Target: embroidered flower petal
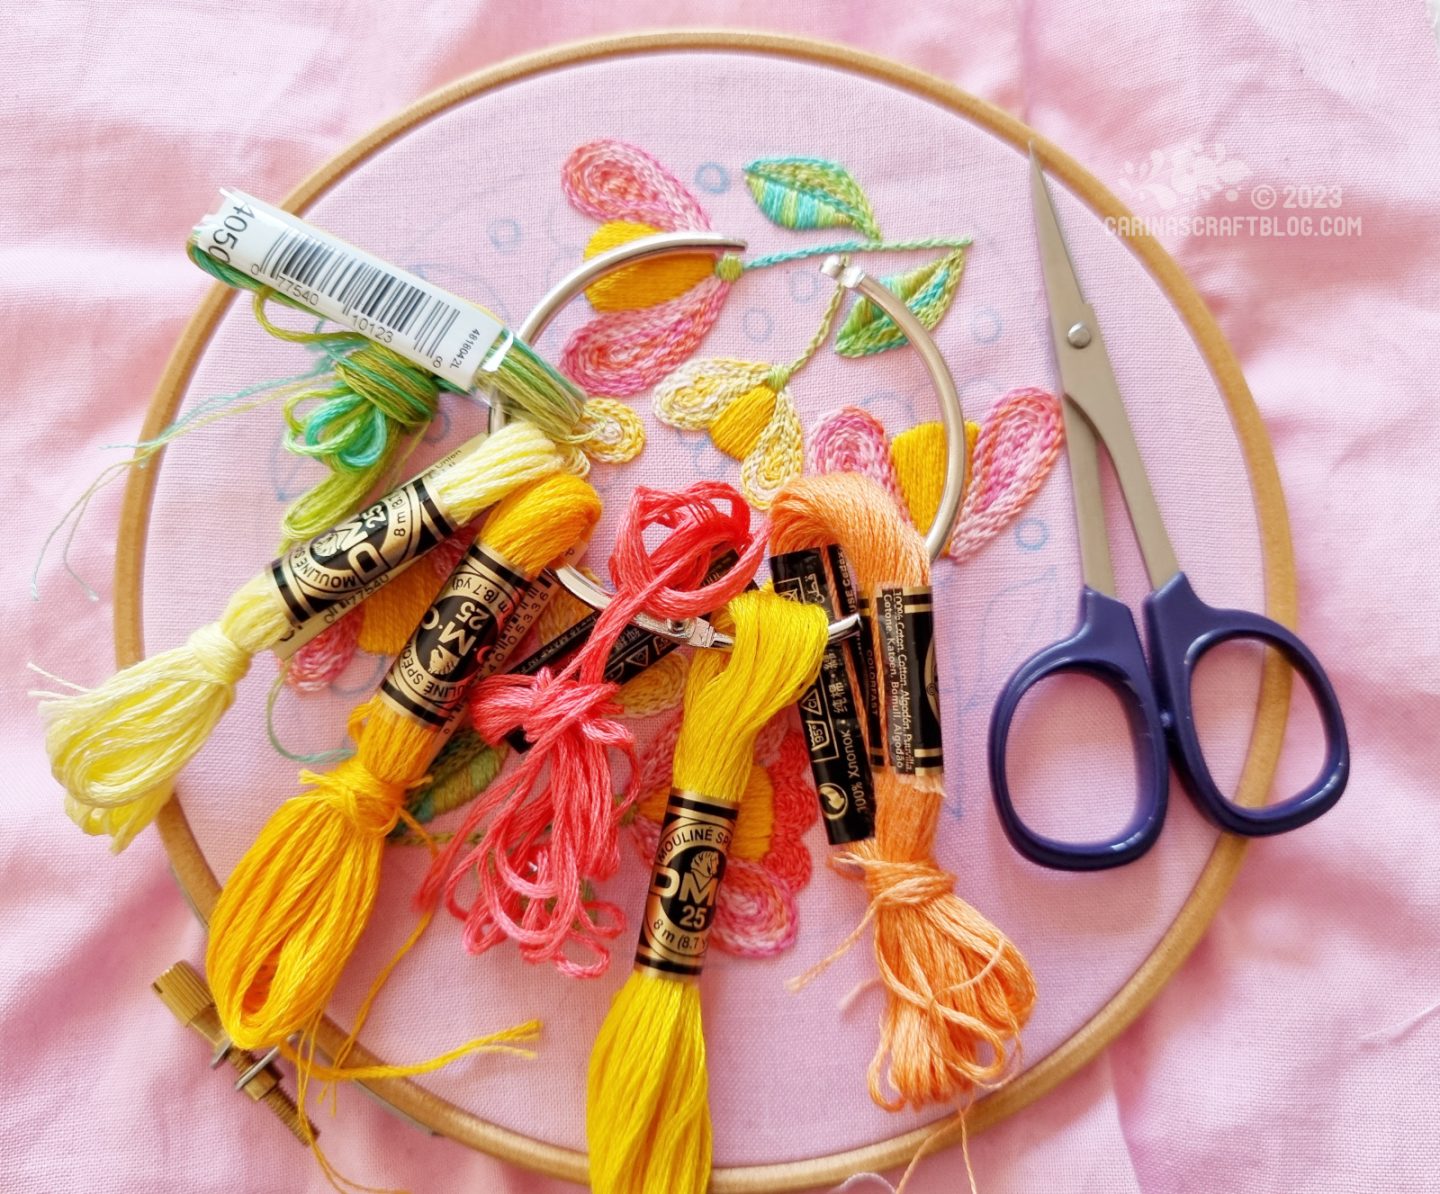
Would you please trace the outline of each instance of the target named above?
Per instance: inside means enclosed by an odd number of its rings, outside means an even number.
[[[677,298],[705,279],[715,274],[715,259],[712,255],[696,253],[652,258],[629,264],[595,281],[585,292],[592,307],[597,311],[612,311],[644,308]],[[609,221],[598,228],[583,252],[586,259],[640,238],[654,235],[661,230],[650,225],[627,221]]]
[[[394,656],[402,650],[444,583],[447,574],[438,573],[428,560],[421,559],[366,599],[363,606],[364,614],[358,638],[360,649],[375,655]]]
[[[304,646],[292,657],[285,673],[286,684],[301,692],[316,692],[325,690],[342,674],[356,654],[361,621],[365,615],[363,605],[349,612]]]
[[[799,735],[795,727],[798,723],[798,717],[792,707],[776,714],[757,735],[754,751],[755,760],[767,767],[778,759],[787,735]]]
[[[769,509],[781,488],[802,474],[804,459],[803,428],[788,389],[783,389],[777,394],[773,415],[751,454],[743,462],[741,470],[741,490],[752,506],[761,510]]]
[[[783,887],[760,865],[733,857],[728,862],[717,900],[710,941],[715,948],[734,955],[753,957],[774,956],[789,948],[796,936],[798,920],[792,892]]]
[[[599,397],[589,399],[585,405],[580,428],[587,434],[582,446],[586,455],[593,460],[611,464],[625,463],[635,458],[644,448],[646,441],[645,426],[631,407],[611,399]]]
[[[625,398],[650,388],[692,355],[716,322],[730,284],[712,275],[678,298],[643,310],[604,312],[575,332],[567,343],[561,358],[561,370],[587,392]]]
[[[1010,524],[1040,489],[1059,456],[1063,441],[1063,427],[1058,400],[1046,391],[1022,387],[1003,396],[981,422],[972,457],[973,473],[949,548],[949,556],[958,561],[969,558]]]
[[[792,893],[798,892],[808,885],[812,871],[812,858],[805,844],[801,839],[793,837],[781,837],[777,835],[773,841],[771,849],[761,861],[760,866],[784,889]]]
[[[662,422],[682,430],[702,430],[710,428],[733,403],[762,384],[772,371],[772,366],[766,363],[724,358],[709,358],[686,363],[671,373],[655,388],[652,401],[655,413]]]
[[[777,758],[769,768],[774,793],[773,797],[775,836],[798,840],[819,818],[819,804],[813,781],[804,735],[798,731],[789,731],[781,741]]]
[[[812,429],[809,456],[809,468],[816,473],[855,472],[877,481],[899,504],[902,498],[885,428],[873,415],[856,406],[845,406],[825,418]]]
[[[664,230],[709,230],[710,221],[694,197],[656,158],[636,146],[615,139],[602,139],[576,147],[562,167],[562,186],[573,207],[597,220],[624,220],[649,224]]]

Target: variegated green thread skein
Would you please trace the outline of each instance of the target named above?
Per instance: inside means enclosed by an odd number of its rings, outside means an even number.
[[[286,513],[282,529],[286,540],[302,540],[337,522],[355,509],[397,463],[407,437],[423,430],[435,416],[441,392],[463,393],[457,386],[417,366],[386,347],[353,332],[307,332],[284,329],[265,316],[265,304],[271,299],[311,315],[315,313],[303,304],[260,284],[255,278],[222,263],[191,244],[186,248],[193,263],[226,285],[253,292],[256,321],[270,335],[292,342],[316,345],[331,358],[331,381],[290,397],[286,405],[290,450],[322,461],[333,473],[294,503]],[[489,379],[504,399],[509,413],[538,427],[557,443],[576,443],[585,435],[577,428],[585,403],[584,394],[521,340],[514,339]]]

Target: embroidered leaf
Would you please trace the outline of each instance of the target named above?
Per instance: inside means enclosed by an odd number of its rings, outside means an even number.
[[[928,330],[935,328],[950,306],[963,271],[965,252],[963,246],[911,271],[883,279],[884,284],[900,297]],[[835,349],[841,356],[858,357],[878,353],[904,345],[907,339],[889,316],[866,299],[861,299],[852,309],[836,337]]]
[[[744,167],[747,185],[758,206],[775,223],[792,230],[843,226],[853,226],[874,241],[882,237],[868,199],[854,178],[839,164],[823,159],[799,157],[758,159]]]

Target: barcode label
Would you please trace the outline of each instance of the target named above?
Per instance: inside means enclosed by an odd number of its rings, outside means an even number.
[[[194,230],[193,241],[203,252],[293,298],[329,320],[355,330],[465,390],[471,389],[481,365],[495,366],[493,350],[507,331],[490,313],[282,211],[241,192],[224,190],[219,210],[204,217]]]

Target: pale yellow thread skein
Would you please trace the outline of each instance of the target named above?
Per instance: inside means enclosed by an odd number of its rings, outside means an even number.
[[[238,1047],[254,1050],[280,1043],[322,1013],[366,925],[378,891],[385,840],[401,816],[407,791],[422,779],[448,734],[373,698],[351,716],[357,754],[327,773],[301,773],[307,790],[281,804],[225,883],[211,920],[205,969],[223,1026]],[[481,531],[478,540],[528,579],[589,535],[600,514],[600,503],[589,483],[560,474],[537,481],[500,501]]]
[[[711,1163],[711,1134],[705,1054],[698,984],[636,969],[617,994],[592,1050],[587,1093],[587,1131],[592,1185],[597,1194],[700,1194],[708,1185]],[[740,802],[750,779],[756,737],[775,713],[795,701],[817,674],[827,639],[826,617],[820,607],[791,602],[766,591],[740,594],[727,606],[734,620],[735,647],[731,652],[699,651],[692,663],[686,691],[685,717],[676,746],[673,785],[720,803]]]
[[[110,833],[117,852],[150,822],[172,793],[174,778],[201,747],[229,706],[253,656],[275,645],[292,625],[267,569],[236,591],[217,622],[195,631],[185,643],[125,668],[97,688],[70,694],[38,693],[53,774],[67,791],[66,812],[88,834]],[[520,486],[561,470],[563,456],[550,440],[528,423],[513,422],[426,479],[429,490],[459,525]]]

